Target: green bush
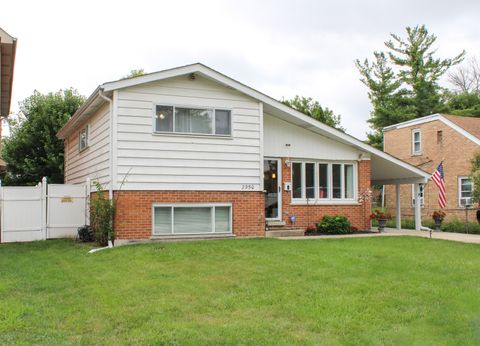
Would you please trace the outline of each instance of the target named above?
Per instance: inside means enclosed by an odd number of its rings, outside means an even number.
[[[350,233],[352,228],[349,220],[345,216],[337,215],[332,216],[324,216],[321,221],[321,222],[317,224],[317,231],[321,233],[336,234],[345,234]]]
[[[108,245],[108,240],[113,240],[114,238],[113,221],[115,209],[114,202],[105,197],[103,186],[98,182],[94,182],[97,191],[96,195],[91,200],[91,226],[96,241],[102,246]]]

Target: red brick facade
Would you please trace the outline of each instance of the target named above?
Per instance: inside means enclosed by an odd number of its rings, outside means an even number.
[[[156,203],[232,203],[233,233],[238,236],[244,237],[265,235],[265,196],[263,192],[237,192],[201,191],[116,191],[115,196],[117,200],[117,210],[115,222],[116,235],[117,239],[149,239],[152,235],[152,205]],[[370,211],[370,203],[361,204],[355,203],[347,205],[291,205],[291,192],[282,191],[282,208],[283,220],[287,221],[287,226],[303,228],[314,225],[325,215],[346,215],[353,225],[359,229],[370,229],[370,223],[369,217]],[[370,160],[358,161],[358,194],[370,188]],[[283,182],[291,181],[291,169],[285,164],[286,158],[282,158],[282,172]],[[290,221],[290,217],[293,213],[297,217],[294,226]]]
[[[117,209],[115,221],[116,239],[149,239],[152,235],[152,205],[156,203],[232,203],[233,227],[234,234],[238,236],[265,236],[264,192],[232,192],[208,191],[116,191],[115,195],[117,199]]]
[[[282,196],[282,206],[283,220],[286,220],[287,225],[302,228],[313,226],[321,220],[324,215],[344,215],[349,219],[352,225],[360,230],[370,229],[370,221],[369,216],[371,212],[370,202],[359,204],[357,203],[345,205],[291,205],[291,192],[283,191]],[[362,160],[358,162],[358,195],[370,188],[371,184],[370,179],[370,160]],[[291,169],[285,164],[286,158],[282,158],[282,178],[283,182],[291,182]],[[297,219],[293,225],[290,221],[290,217],[293,213]]]

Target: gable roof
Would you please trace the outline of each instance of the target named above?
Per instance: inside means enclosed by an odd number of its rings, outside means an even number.
[[[430,122],[436,121],[440,121],[446,125],[450,127],[462,135],[472,141],[478,145],[480,145],[480,118],[474,117],[463,116],[459,116],[437,113],[431,115],[403,122],[386,127],[383,130],[384,132],[418,125]]]
[[[85,114],[92,114],[104,101],[100,93],[110,94],[115,90],[131,87],[138,85],[194,73],[236,90],[263,103],[263,110],[269,114],[316,133],[339,142],[346,144],[371,155],[387,166],[389,171],[396,171],[403,181],[418,180],[427,181],[430,175],[422,170],[384,152],[374,148],[354,137],[322,123],[292,108],[285,105],[277,100],[258,91],[200,63],[188,65],[152,73],[132,78],[108,82],[99,86],[83,105],[57,134],[58,138],[65,139],[83,120]],[[377,162],[372,162],[372,181],[383,181],[380,170],[373,170]],[[377,172],[378,177],[374,176]]]

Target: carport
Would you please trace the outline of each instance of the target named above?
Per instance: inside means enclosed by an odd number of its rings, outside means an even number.
[[[418,168],[388,154],[379,151],[371,153],[371,185],[394,185],[396,193],[395,199],[396,203],[396,228],[401,230],[401,204],[400,185],[405,184],[412,185],[413,183],[415,199],[418,201],[421,193],[421,185],[427,183],[431,175],[428,173]],[[420,203],[415,203],[414,209],[415,230],[421,230],[421,207]]]

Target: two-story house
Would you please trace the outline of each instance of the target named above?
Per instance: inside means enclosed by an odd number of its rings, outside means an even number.
[[[435,114],[389,126],[384,129],[384,151],[432,174],[443,160],[447,202],[444,210],[447,214],[447,219],[457,218],[465,220],[465,206],[471,206],[472,183],[470,178],[471,170],[471,161],[480,144],[480,118],[447,115],[443,114]],[[431,180],[423,189],[423,194],[419,197],[423,218],[430,218],[434,210],[439,210],[437,186]],[[416,200],[412,186],[404,185],[401,192],[401,204],[402,216],[406,218],[412,218]],[[386,187],[385,197],[387,209],[394,211],[396,202],[393,187]],[[475,218],[475,214],[470,209],[469,218],[472,222]]]
[[[370,201],[360,198],[375,183],[406,183],[419,185],[428,179],[428,173],[369,146],[355,138],[315,120],[250,87],[201,64],[193,64],[129,79],[105,83],[99,86],[57,135],[65,142],[65,183],[84,183],[87,178],[100,181],[111,196],[118,197],[115,225],[118,240],[204,236],[264,236],[266,227],[304,228],[315,224],[325,215],[339,214],[347,216],[357,229],[370,229]]]

